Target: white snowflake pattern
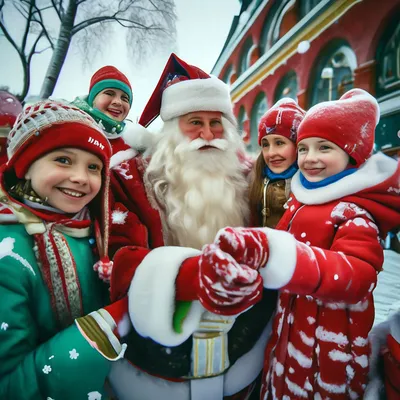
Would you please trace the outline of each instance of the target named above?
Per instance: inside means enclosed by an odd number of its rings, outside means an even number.
[[[25,267],[35,276],[36,274],[32,267],[29,263],[28,261],[18,254],[13,252],[15,240],[16,239],[9,237],[3,239],[0,243],[0,260],[4,257],[9,256],[17,260],[18,261]]]
[[[118,172],[125,180],[128,180],[133,179],[133,175],[129,174],[129,164],[126,162],[124,162],[118,165],[119,166],[114,167],[114,170]]]
[[[49,374],[52,370],[51,366],[47,365],[46,364],[42,370],[44,372],[42,373]]]
[[[73,349],[70,351],[69,350],[70,359],[76,360],[79,356],[79,354],[76,350],[75,348]]]
[[[8,323],[4,322],[3,321],[0,327],[0,329],[6,331],[8,329],[9,325]]]
[[[112,223],[117,225],[121,225],[125,224],[128,213],[126,210],[125,212],[118,210],[114,210],[112,213]]]
[[[102,396],[98,391],[94,391],[89,393],[88,394],[88,400],[99,400],[103,397]]]

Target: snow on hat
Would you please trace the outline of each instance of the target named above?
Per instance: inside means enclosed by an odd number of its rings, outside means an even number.
[[[131,85],[127,77],[121,72],[113,66],[104,66],[97,71],[92,77],[90,83],[88,100],[88,104],[93,107],[93,102],[96,96],[103,90],[108,88],[112,88],[119,89],[126,93],[129,97],[129,102],[132,106],[132,98],[133,98]]]
[[[305,112],[292,98],[282,98],[269,109],[262,117],[259,122],[258,131],[258,142],[260,146],[262,138],[269,134],[275,134],[283,136],[296,143],[297,131],[298,127],[303,118],[304,118]]]
[[[93,119],[83,111],[74,106],[56,101],[45,100],[27,107],[18,117],[8,137],[8,160],[7,169],[13,168],[18,178],[23,178],[30,165],[40,157],[58,148],[71,147],[82,149],[94,154],[103,161],[104,168],[108,168],[110,158],[112,153],[111,146],[103,132]]]
[[[202,111],[215,111],[220,112],[232,123],[236,126],[236,119],[233,113],[229,87],[219,79],[208,74],[196,67],[188,64],[172,53],[168,60],[157,85],[142,114],[139,120],[139,124],[146,127],[159,115],[165,121],[193,112]]]
[[[345,93],[339,100],[320,103],[312,107],[306,114],[298,129],[297,143],[306,138],[313,137],[319,137],[330,141],[336,144],[350,156],[355,162],[355,166],[357,167],[364,163],[372,153],[374,142],[374,136],[375,128],[379,121],[380,115],[379,107],[376,99],[367,92],[361,89],[355,88]]]

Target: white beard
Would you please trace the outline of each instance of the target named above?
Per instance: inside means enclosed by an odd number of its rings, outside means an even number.
[[[216,234],[220,229],[226,226],[244,226],[247,221],[249,213],[247,197],[248,184],[244,176],[242,166],[237,155],[237,151],[244,151],[241,139],[233,125],[223,118],[222,122],[225,130],[224,138],[208,142],[197,139],[191,142],[179,132],[177,119],[165,123],[158,143],[145,175],[154,190],[157,200],[165,210],[165,216],[168,227],[168,245],[176,245],[200,249],[206,244],[213,242]],[[219,149],[197,150],[206,144],[215,146]]]

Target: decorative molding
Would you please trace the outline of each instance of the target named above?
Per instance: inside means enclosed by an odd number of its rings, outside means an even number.
[[[266,52],[256,63],[240,76],[231,89],[231,96],[234,103],[240,100],[246,94],[261,83],[263,79],[285,63],[290,58],[297,53],[298,44],[303,41],[312,41],[328,28],[351,8],[363,0],[326,0],[321,2],[285,35]]]

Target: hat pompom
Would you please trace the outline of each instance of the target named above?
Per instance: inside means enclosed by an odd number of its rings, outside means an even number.
[[[128,123],[125,128],[122,134],[123,139],[127,145],[136,150],[142,152],[151,149],[156,139],[156,135],[154,134],[148,129],[139,124]]]

